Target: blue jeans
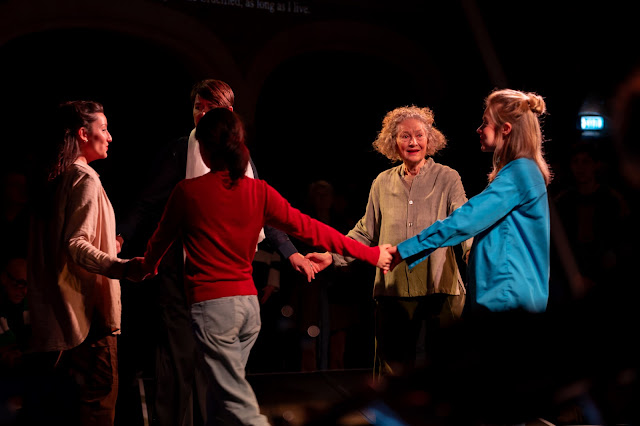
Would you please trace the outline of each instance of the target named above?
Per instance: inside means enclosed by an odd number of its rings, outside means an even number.
[[[191,306],[192,323],[195,336],[204,359],[209,383],[207,399],[207,425],[220,424],[269,425],[267,418],[261,414],[255,394],[245,375],[245,369],[251,349],[256,341],[261,327],[260,310],[257,296],[233,296],[196,303]]]

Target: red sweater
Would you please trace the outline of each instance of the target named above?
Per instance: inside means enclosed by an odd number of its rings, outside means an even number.
[[[156,270],[163,256],[173,241],[181,236],[186,254],[185,271],[185,285],[190,303],[237,295],[256,295],[257,291],[252,278],[252,264],[261,227],[267,224],[320,249],[357,258],[376,266],[380,252],[378,247],[369,247],[343,235],[334,229],[302,213],[293,207],[273,188],[263,180],[242,177],[233,188],[229,188],[228,172],[212,172],[200,177],[181,181],[172,192],[158,227],[148,243],[144,262]]]

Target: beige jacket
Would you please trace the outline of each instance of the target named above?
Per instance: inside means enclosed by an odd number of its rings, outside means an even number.
[[[120,333],[121,321],[121,293],[119,280],[106,277],[114,275],[114,271],[123,260],[117,258],[115,219],[113,208],[95,170],[86,164],[77,161],[63,174],[59,176],[54,199],[50,210],[37,212],[32,221],[29,256],[28,296],[33,334],[32,349],[38,351],[53,351],[73,348],[85,340],[91,328],[104,335]]]
[[[467,198],[458,172],[451,168],[434,162],[432,158],[428,158],[408,190],[403,181],[404,165],[397,166],[380,173],[372,183],[365,215],[347,235],[367,245],[396,244],[416,235],[436,221],[446,218],[449,214],[466,202]],[[417,297],[435,293],[458,295],[465,291],[453,247],[444,247],[436,250],[410,272],[404,261],[385,276],[380,269],[376,269],[373,296]],[[352,260],[333,254],[334,264],[342,267]],[[471,246],[472,238],[461,245],[465,255]]]

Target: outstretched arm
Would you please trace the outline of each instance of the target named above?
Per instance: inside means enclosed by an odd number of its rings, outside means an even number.
[[[290,240],[287,234],[276,228],[267,225],[264,226],[265,238],[273,248],[274,248],[281,254],[283,258],[288,259],[293,269],[306,276],[308,282],[315,278],[315,272],[311,263],[304,258]],[[259,179],[258,171],[251,157],[249,163],[254,179]]]
[[[267,187],[267,202],[265,210],[267,223],[280,229],[314,247],[321,247],[329,251],[340,254],[352,256],[376,266],[379,259],[380,249],[376,247],[370,247],[345,236],[333,228],[305,214],[294,208],[274,189],[264,182]]]

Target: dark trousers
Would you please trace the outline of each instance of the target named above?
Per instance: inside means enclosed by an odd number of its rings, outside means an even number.
[[[156,351],[156,374],[154,412],[154,426],[187,426],[204,424],[206,417],[206,381],[192,329],[189,307],[186,298],[182,275],[172,271],[163,271],[155,278],[158,282],[160,317],[160,326],[158,344]]]
[[[465,295],[434,294],[426,296],[405,298],[397,297],[377,297],[375,301],[375,357],[374,372],[377,377],[384,374],[406,374],[423,364],[428,355],[430,338],[444,329],[460,320],[465,299]]]
[[[73,426],[113,426],[118,392],[118,375],[117,338],[113,335],[97,337],[90,333],[86,340],[76,347],[64,351],[33,354],[29,361],[32,366],[28,380],[29,388],[26,392],[23,412],[20,417],[20,424],[30,425],[43,424],[63,424]]]

